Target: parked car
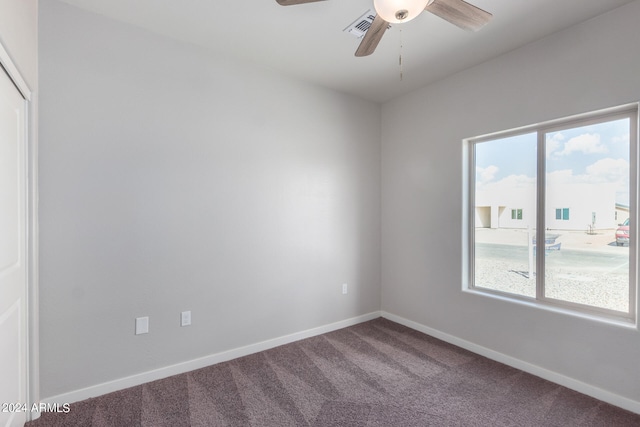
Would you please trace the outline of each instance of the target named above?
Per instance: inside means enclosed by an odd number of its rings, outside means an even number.
[[[621,246],[625,244],[629,245],[629,218],[627,218],[624,223],[620,224],[615,233],[616,241],[616,246]]]

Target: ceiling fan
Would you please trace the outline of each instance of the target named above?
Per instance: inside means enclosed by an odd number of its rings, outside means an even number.
[[[463,0],[374,0],[374,6],[377,14],[370,27],[367,31],[354,55],[360,57],[372,54],[375,50],[390,23],[396,24],[410,21],[415,18],[424,10],[434,14],[463,29],[470,31],[478,31],[491,19],[493,15]],[[276,0],[278,4],[285,6],[315,2],[324,0]]]

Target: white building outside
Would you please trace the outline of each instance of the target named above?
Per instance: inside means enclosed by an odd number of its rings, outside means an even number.
[[[572,230],[607,229],[616,228],[625,218],[620,218],[620,213],[616,214],[616,184],[569,183],[547,184],[546,193],[545,222],[548,229]],[[535,228],[536,205],[536,191],[535,182],[531,179],[522,179],[507,185],[499,185],[479,186],[476,191],[475,226],[479,228],[507,228],[520,229]]]

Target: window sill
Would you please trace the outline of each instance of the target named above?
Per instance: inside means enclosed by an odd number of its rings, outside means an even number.
[[[542,301],[536,300],[532,298],[522,297],[516,295],[504,294],[500,292],[486,289],[480,289],[466,288],[462,291],[468,294],[516,304],[523,306],[558,314],[600,323],[623,328],[636,330],[640,330],[636,320],[631,318],[609,314],[572,309],[552,302]]]

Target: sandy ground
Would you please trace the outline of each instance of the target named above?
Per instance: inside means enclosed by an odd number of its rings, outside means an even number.
[[[546,235],[558,235],[556,243],[560,242],[562,249],[592,250],[605,252],[618,253],[628,253],[628,246],[617,246],[615,242],[615,229],[607,229],[605,230],[596,230],[594,234],[588,234],[584,231],[554,230],[548,230]],[[526,245],[528,232],[526,230],[514,229],[489,229],[484,228],[476,230],[475,238],[477,243],[490,243],[501,244]]]
[[[629,288],[628,267],[619,267],[604,271],[596,271],[571,265],[557,264],[551,261],[555,254],[551,252],[545,279],[547,297],[623,312],[628,312]],[[475,264],[475,282],[477,286],[535,298],[535,280],[529,280],[528,259],[524,258],[517,260],[492,257],[487,258],[477,257]],[[546,235],[558,235],[556,242],[562,243],[561,250],[579,250],[606,254],[614,253],[628,256],[628,246],[617,247],[615,243],[615,230],[598,230],[594,235],[581,231],[549,230]],[[476,229],[476,242],[525,246],[528,234],[526,230],[502,229]]]

